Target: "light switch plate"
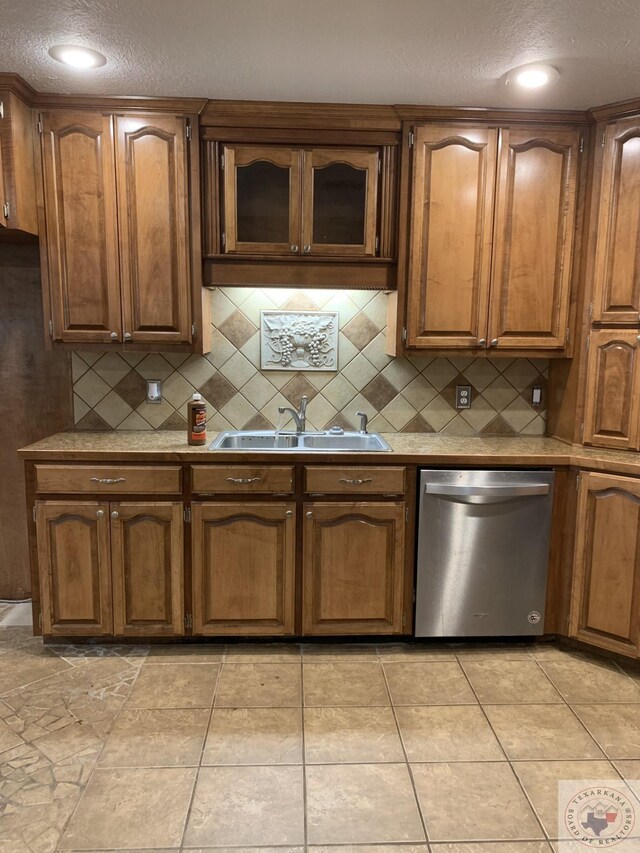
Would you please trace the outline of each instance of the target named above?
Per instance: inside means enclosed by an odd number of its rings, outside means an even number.
[[[146,401],[149,403],[161,403],[163,398],[162,393],[162,380],[146,380],[146,384],[147,388],[146,393]]]

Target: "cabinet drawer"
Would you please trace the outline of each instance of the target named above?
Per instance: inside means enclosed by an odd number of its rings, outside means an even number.
[[[181,492],[181,466],[154,467],[150,466],[73,465],[36,465],[36,490],[40,493],[44,492],[66,494],[82,493],[103,494],[175,494]]]
[[[377,467],[347,466],[343,467],[305,466],[305,492],[313,494],[342,494],[346,493],[359,494],[405,494],[405,469],[401,467]]]
[[[193,465],[192,470],[192,491],[198,493],[272,493],[287,494],[294,491],[294,475],[292,466],[253,466],[231,465],[227,466],[213,465]]]

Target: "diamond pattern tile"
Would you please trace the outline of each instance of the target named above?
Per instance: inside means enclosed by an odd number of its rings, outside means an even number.
[[[386,353],[387,296],[379,291],[355,290],[221,287],[210,292],[214,325],[212,329],[212,351],[203,357],[184,353],[73,352],[74,420],[77,429],[185,429],[186,404],[195,389],[201,392],[207,404],[209,429],[273,429],[280,423],[279,406],[298,407],[303,394],[309,398],[308,428],[322,429],[337,425],[347,429],[357,428],[356,410],[368,414],[371,431],[441,432],[452,435],[543,435],[546,428],[547,359],[505,358],[475,358],[465,353],[446,358],[420,352],[396,359]],[[339,313],[338,356],[337,371],[260,371],[260,310],[272,308],[287,310],[333,310]],[[458,412],[454,407],[456,384],[472,384],[472,408]],[[163,380],[163,402],[159,405],[146,402],[146,378]],[[544,390],[540,407],[531,406],[531,389],[536,384]]]

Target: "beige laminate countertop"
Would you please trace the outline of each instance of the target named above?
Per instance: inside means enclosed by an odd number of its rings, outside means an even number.
[[[56,434],[20,449],[17,453],[26,460],[159,462],[229,462],[240,463],[279,461],[329,461],[345,464],[364,463],[368,464],[396,462],[405,464],[470,465],[534,465],[573,466],[640,476],[640,453],[592,448],[567,444],[553,438],[527,436],[505,437],[461,437],[414,433],[388,433],[383,436],[392,448],[392,452],[380,453],[343,452],[339,453],[256,451],[209,451],[208,446],[217,434],[209,434],[207,445],[199,447],[188,446],[185,431],[134,431],[92,432],[70,431]]]

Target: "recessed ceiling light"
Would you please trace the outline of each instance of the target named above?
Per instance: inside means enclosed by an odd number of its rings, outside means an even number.
[[[557,69],[552,66],[544,64],[537,63],[521,66],[509,72],[506,77],[506,84],[514,83],[523,88],[528,89],[537,89],[549,85],[557,80],[560,75]]]
[[[92,49],[83,47],[68,45],[57,45],[50,48],[49,54],[53,59],[71,67],[78,69],[87,69],[102,66],[106,64],[106,57],[102,54]]]

